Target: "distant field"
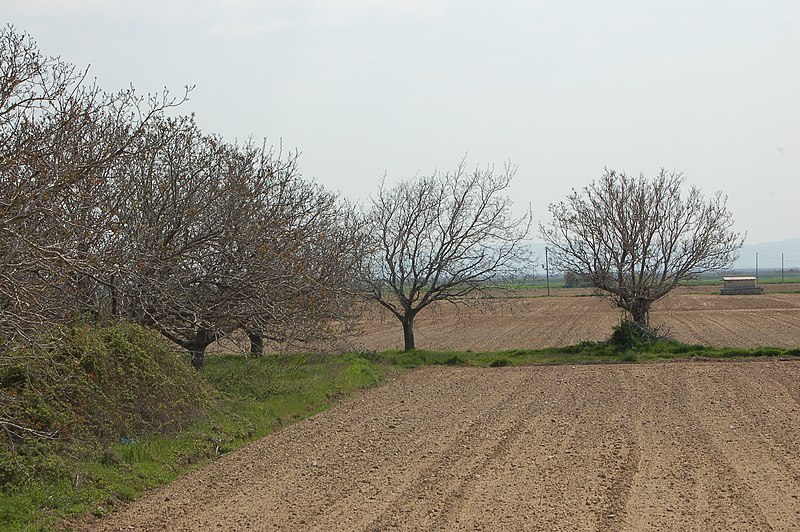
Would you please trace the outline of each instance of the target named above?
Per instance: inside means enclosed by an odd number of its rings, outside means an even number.
[[[590,289],[553,289],[549,298],[544,288],[522,290],[503,299],[482,300],[476,305],[439,305],[424,311],[416,318],[417,347],[428,349],[485,351],[563,346],[587,340],[597,341],[607,338],[622,315],[603,298],[594,296]],[[800,346],[800,284],[766,285],[764,294],[751,296],[720,296],[718,286],[682,286],[653,307],[652,320],[669,328],[674,338],[687,343],[746,348],[767,346],[791,348]],[[362,323],[366,333],[357,342],[356,348],[377,351],[402,348],[402,331],[396,319],[377,306]]]
[[[767,284],[774,285],[787,284],[791,285],[800,284],[800,276],[794,274],[781,277],[780,273],[772,272],[771,273],[758,276],[758,283],[761,285]],[[704,278],[688,281],[684,283],[687,286],[692,286],[715,285],[721,286],[723,284],[723,280],[720,276],[719,278]],[[775,288],[778,289],[777,285]]]

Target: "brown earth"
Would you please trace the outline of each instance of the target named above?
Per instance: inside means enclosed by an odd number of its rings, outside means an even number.
[[[418,315],[415,323],[416,347],[435,350],[462,350],[485,351],[540,348],[570,345],[586,340],[598,341],[608,338],[614,326],[620,322],[621,312],[604,299],[585,289],[554,289],[550,298],[543,289],[525,291],[512,298],[474,301],[470,304],[438,304],[425,309]],[[800,348],[800,285],[770,285],[762,295],[738,296],[720,296],[718,287],[681,287],[662,300],[655,303],[650,318],[654,324],[664,326],[671,336],[685,343],[748,348],[765,346],[791,348]],[[375,306],[361,324],[366,333],[351,346],[356,349],[381,351],[402,348],[402,329],[399,322],[381,307]]]
[[[325,413],[286,428],[144,497],[116,514],[85,526],[90,530],[618,530],[799,530],[800,518],[800,361],[763,360],[751,362],[682,362],[627,365],[538,366],[509,368],[427,368],[407,373],[384,386],[367,391]]]

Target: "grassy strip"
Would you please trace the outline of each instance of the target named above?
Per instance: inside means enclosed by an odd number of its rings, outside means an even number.
[[[768,357],[793,358],[800,357],[800,349],[764,348],[749,349],[731,348],[718,348],[699,345],[689,345],[667,340],[660,340],[646,344],[634,346],[616,346],[608,342],[585,342],[573,346],[532,350],[509,350],[493,352],[451,351],[433,351],[417,350],[409,352],[393,351],[368,355],[364,355],[374,361],[402,368],[414,368],[429,365],[440,365],[494,367],[542,364],[575,364],[641,362],[695,357],[724,359],[737,358]]]
[[[76,465],[72,477],[55,480],[34,477],[29,483],[4,488],[0,495],[0,530],[51,530],[64,518],[85,513],[104,514],[112,509],[116,501],[135,499],[146,490],[164,484],[193,469],[285,425],[329,408],[336,399],[353,391],[380,382],[383,370],[380,366],[356,355],[267,357],[260,360],[250,360],[238,355],[208,357],[203,375],[218,392],[218,407],[205,419],[172,437],[152,435],[124,439],[108,446],[100,455]]]

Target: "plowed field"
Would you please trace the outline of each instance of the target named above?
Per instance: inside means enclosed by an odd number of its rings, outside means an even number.
[[[502,368],[427,368],[408,373],[384,386],[369,390],[331,410],[276,433],[152,493],[117,514],[88,525],[93,530],[531,530],[799,530],[800,521],[800,362],[761,361],[751,362],[682,362],[630,365],[553,366]]]
[[[415,326],[417,347],[428,349],[485,351],[563,346],[586,340],[604,340],[620,320],[620,311],[612,307],[608,301],[585,290],[553,290],[553,297],[544,297],[544,290],[522,292],[521,297],[484,301],[477,305],[440,304],[423,310],[417,317]],[[770,286],[764,294],[747,296],[720,296],[719,287],[703,288],[681,288],[654,305],[651,314],[652,323],[666,327],[673,337],[686,343],[733,347],[800,347],[800,293],[775,293]],[[379,351],[402,348],[402,329],[399,322],[385,310],[376,307],[363,324],[365,335],[356,342],[355,348]],[[779,285],[783,291],[800,289],[798,285]]]

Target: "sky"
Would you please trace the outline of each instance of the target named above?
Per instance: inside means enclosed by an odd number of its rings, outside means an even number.
[[[660,168],[684,173],[687,183],[710,195],[723,190],[739,230],[753,244],[800,237],[800,2],[795,0],[707,1],[604,0],[493,1],[453,0],[0,0],[0,20],[32,35],[43,52],[85,67],[104,89],[113,91],[133,85],[139,92],[180,91],[186,85],[196,86],[178,112],[195,113],[199,126],[233,141],[252,138],[299,151],[302,174],[358,202],[367,203],[385,174],[388,183],[455,168],[464,157],[469,167],[501,166],[509,160],[519,167],[510,192],[519,213],[531,206],[535,223],[549,221],[548,206],[601,176],[605,168],[653,177]]]

